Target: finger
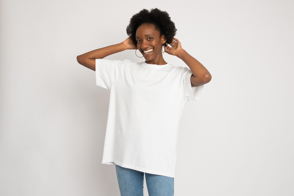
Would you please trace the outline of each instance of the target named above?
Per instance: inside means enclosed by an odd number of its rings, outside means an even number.
[[[178,41],[178,39],[174,37],[173,40],[173,41],[177,43]]]
[[[177,44],[178,43],[172,42],[170,46],[171,48],[175,48]]]
[[[176,46],[176,49],[180,43],[178,39],[176,38],[172,38],[176,41],[174,41]]]

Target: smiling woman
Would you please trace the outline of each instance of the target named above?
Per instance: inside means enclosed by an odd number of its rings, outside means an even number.
[[[164,11],[160,11],[160,10],[156,8],[149,11],[145,9],[142,10],[131,18],[130,23],[127,28],[127,33],[131,38],[134,44],[139,50],[143,55],[146,60],[145,62],[151,64],[156,64],[161,65],[166,63],[162,55],[162,47],[166,46],[172,43],[177,30],[173,21],[172,22],[168,13]],[[146,51],[150,51],[149,53]]]
[[[150,11],[144,9],[132,16],[126,30],[129,37],[120,43],[91,51],[76,57],[79,63],[95,71],[96,85],[110,91],[110,97],[107,123],[103,154],[102,164],[115,165],[121,195],[130,195],[143,196],[143,182],[145,173],[148,191],[150,195],[174,195],[174,182],[177,153],[177,146],[180,118],[186,103],[191,100],[199,101],[205,85],[211,78],[210,74],[205,67],[183,49],[179,40],[174,37],[176,29],[167,12],[155,8]],[[134,62],[128,59],[119,60],[102,59],[114,53],[130,49],[141,52],[146,61]],[[166,62],[163,57],[163,47],[166,54],[173,55],[183,60],[187,66],[178,66]]]
[[[137,47],[143,55],[146,60],[145,62],[147,63],[161,65],[166,63],[162,55],[162,46],[166,43],[166,39],[164,35],[160,36],[160,31],[156,30],[156,26],[153,24],[143,23],[145,24],[140,25],[137,30],[136,33],[136,37]]]

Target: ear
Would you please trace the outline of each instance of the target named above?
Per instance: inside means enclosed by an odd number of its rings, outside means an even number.
[[[161,44],[164,45],[166,43],[166,39],[164,35],[162,35],[161,38]]]

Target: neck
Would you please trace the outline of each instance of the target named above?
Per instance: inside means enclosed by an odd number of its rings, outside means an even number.
[[[161,51],[160,54],[156,57],[159,57],[149,61],[146,60],[145,63],[150,64],[152,64],[163,65],[168,63],[163,59]]]

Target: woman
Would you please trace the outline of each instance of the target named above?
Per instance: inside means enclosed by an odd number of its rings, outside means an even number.
[[[108,117],[102,164],[115,165],[120,192],[122,196],[136,196],[143,195],[143,181],[145,175],[149,196],[174,195],[174,184],[176,157],[176,150],[178,131],[180,119],[185,103],[190,100],[199,100],[205,84],[211,80],[211,76],[206,68],[183,49],[179,40],[174,37],[177,29],[167,13],[156,8],[150,11],[143,9],[132,17],[127,28],[128,38],[123,42],[88,52],[77,57],[78,62],[86,67],[95,71],[97,85],[110,91],[110,97]],[[102,58],[115,53],[131,49],[135,49],[140,51],[146,60],[138,63],[126,59],[122,60],[111,60]],[[165,61],[162,54],[162,46],[167,54],[175,56],[183,60],[187,66],[176,66]]]

